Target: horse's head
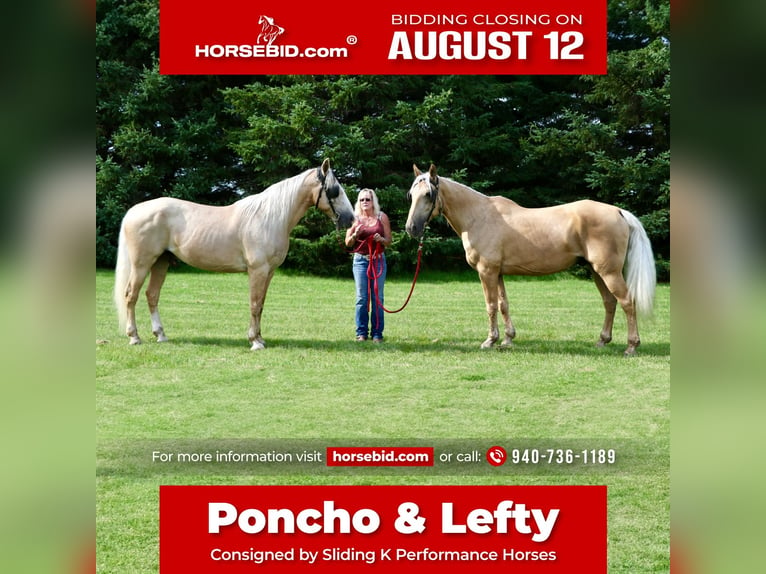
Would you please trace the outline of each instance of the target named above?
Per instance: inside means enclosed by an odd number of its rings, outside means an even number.
[[[321,166],[316,169],[316,176],[318,185],[315,191],[315,206],[334,220],[338,229],[350,227],[355,218],[353,207],[346,195],[344,189],[335,177],[330,165],[329,159],[325,159]]]
[[[418,238],[422,236],[428,221],[439,213],[438,204],[439,182],[435,167],[432,163],[427,174],[420,171],[417,165],[413,165],[415,179],[406,197],[411,203],[406,225],[406,231],[412,238]]]

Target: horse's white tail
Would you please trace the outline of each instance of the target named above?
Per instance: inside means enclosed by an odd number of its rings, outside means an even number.
[[[628,247],[624,269],[624,273],[629,292],[633,300],[638,314],[648,316],[652,315],[656,282],[656,269],[651,244],[644,228],[639,220],[632,214],[624,209],[620,211],[630,228],[630,233]]]
[[[118,315],[120,330],[124,332],[127,322],[127,303],[125,295],[130,273],[130,263],[125,236],[124,225],[121,226],[118,243],[117,257],[115,271],[114,300]]]

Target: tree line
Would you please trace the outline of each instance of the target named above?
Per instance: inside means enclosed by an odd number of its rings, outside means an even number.
[[[309,76],[162,76],[158,66],[158,0],[100,0],[97,4],[96,61],[97,266],[113,267],[120,220],[131,205],[157,196],[171,196],[209,204],[225,205],[329,159],[352,201],[358,188],[373,187],[392,222],[394,241],[388,252],[390,272],[411,272],[418,245],[403,232],[408,206],[405,195],[413,179],[412,163],[426,169],[433,162],[440,172],[489,195],[502,195],[531,208],[590,198],[627,208],[641,218],[652,241],[660,279],[669,279],[670,47],[669,0],[622,0],[609,2],[608,74],[601,76],[330,76],[320,74]],[[290,252],[284,266],[320,274],[348,274],[348,258],[330,221],[313,208],[292,233]],[[424,259],[431,269],[466,269],[461,244],[442,218],[432,223],[424,245]]]

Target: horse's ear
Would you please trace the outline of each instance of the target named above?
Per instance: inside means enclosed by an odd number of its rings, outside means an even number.
[[[415,177],[417,177],[421,175],[422,173],[419,169],[416,164],[413,164],[413,169]]]
[[[431,164],[429,170],[429,174],[430,180],[433,185],[438,185],[438,181],[437,170],[436,166],[433,164]]]
[[[323,162],[321,166],[322,173],[326,175],[330,170],[330,162],[329,158],[326,158]]]

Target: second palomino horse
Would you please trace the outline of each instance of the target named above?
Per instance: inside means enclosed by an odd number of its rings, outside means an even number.
[[[510,317],[503,275],[545,275],[565,270],[581,257],[590,263],[596,285],[603,299],[605,318],[598,343],[600,347],[611,341],[616,305],[618,301],[627,316],[628,344],[624,355],[633,355],[640,344],[636,314],[651,314],[656,283],[656,271],[650,242],[639,220],[632,214],[615,206],[588,200],[541,208],[525,208],[505,197],[489,197],[448,178],[438,176],[433,164],[428,173],[423,173],[414,165],[415,179],[408,194],[411,204],[405,229],[411,237],[421,237],[430,218],[442,214],[461,239],[469,265],[478,271],[484,293],[489,323],[489,334],[482,347],[492,347],[499,339],[497,313],[499,309],[505,322],[505,336],[502,345],[510,345],[516,333]]]

